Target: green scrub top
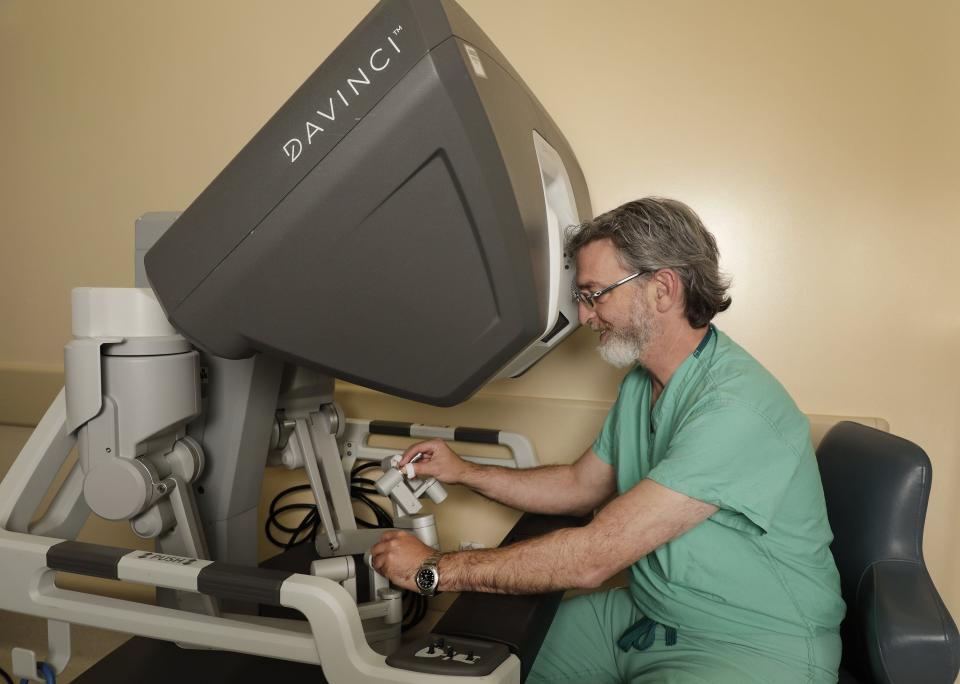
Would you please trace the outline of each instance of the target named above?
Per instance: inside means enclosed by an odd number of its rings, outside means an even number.
[[[645,478],[720,508],[711,518],[639,559],[631,568],[630,590],[639,610],[657,622],[677,628],[679,633],[756,644],[763,636],[817,638],[836,632],[846,610],[840,594],[839,576],[829,546],[832,540],[819,473],[806,419],[777,380],[735,342],[711,325],[697,350],[679,366],[651,409],[652,383],[645,369],[637,367],[623,379],[618,397],[592,450],[616,470],[618,491],[622,494]]]

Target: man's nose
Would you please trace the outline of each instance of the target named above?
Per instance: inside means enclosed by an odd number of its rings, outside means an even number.
[[[581,325],[587,325],[589,321],[596,317],[596,311],[588,307],[581,301],[578,304],[578,316]]]

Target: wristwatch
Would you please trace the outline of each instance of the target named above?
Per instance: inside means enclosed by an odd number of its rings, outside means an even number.
[[[440,552],[435,552],[424,561],[415,575],[415,584],[420,594],[428,597],[432,597],[438,594],[437,588],[439,584],[440,578],[438,568],[438,563],[442,555]]]

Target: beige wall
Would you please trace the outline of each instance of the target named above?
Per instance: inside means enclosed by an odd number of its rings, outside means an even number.
[[[717,235],[726,269],[734,276],[734,307],[717,322],[776,373],[805,412],[883,416],[893,431],[923,445],[934,461],[935,479],[925,547],[929,565],[954,615],[960,615],[959,553],[953,532],[960,484],[960,270],[955,263],[960,253],[960,45],[960,4],[948,0],[923,2],[625,1],[619,2],[462,0],[463,5],[501,48],[565,131],[583,166],[597,211],[646,193],[673,196],[691,203]],[[15,408],[33,376],[41,384],[57,373],[69,331],[69,290],[76,285],[126,286],[132,284],[133,221],[142,211],[183,209],[365,13],[371,2],[170,2],[5,0],[0,8],[0,408]],[[594,357],[589,332],[580,331],[521,381],[497,384],[491,393],[591,402],[612,400],[620,375]],[[540,441],[545,461],[570,460],[584,444]],[[397,414],[412,413],[410,405],[380,398],[353,407]],[[534,435],[549,434],[551,417],[533,412],[519,423]],[[478,412],[472,405],[443,413],[450,422]],[[590,413],[572,434],[589,434],[595,417]]]

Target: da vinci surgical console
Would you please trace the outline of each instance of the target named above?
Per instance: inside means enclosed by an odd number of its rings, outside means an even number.
[[[364,438],[379,426],[346,420],[333,398],[333,377],[418,401],[445,406],[464,401],[489,380],[521,374],[574,330],[578,314],[569,295],[574,270],[563,252],[563,231],[591,214],[584,177],[564,136],[496,47],[453,0],[383,0],[347,37],[149,250],[144,261],[150,288],[121,290],[83,288],[73,291],[73,340],[65,349],[65,384],[0,486],[0,608],[49,619],[52,667],[60,670],[68,656],[69,623],[90,625],[199,646],[320,664],[330,682],[427,682],[479,671],[477,656],[414,672],[372,650],[389,651],[397,642],[399,594],[372,573],[370,602],[357,603],[354,556],[368,550],[382,532],[356,529],[346,476],[356,458],[382,459]],[[315,547],[320,558],[310,575],[256,569],[257,503],[267,458],[307,471],[322,523]],[[59,588],[53,583],[56,570],[156,585],[158,605],[146,605]],[[157,541],[155,554],[73,541],[90,512],[111,520],[128,520],[139,536]],[[384,489],[395,501],[395,523],[436,544],[431,516],[419,516],[416,495],[444,496],[438,488],[394,477]],[[285,606],[305,614],[310,631],[251,618],[249,607],[267,603]],[[475,681],[516,683],[521,678],[516,656],[504,655]],[[74,444],[78,461],[44,512],[39,507]],[[519,467],[534,461],[522,437],[493,434],[512,449]],[[36,678],[34,652],[19,648],[14,655],[17,675]],[[409,435],[455,437],[456,430],[413,426]]]

